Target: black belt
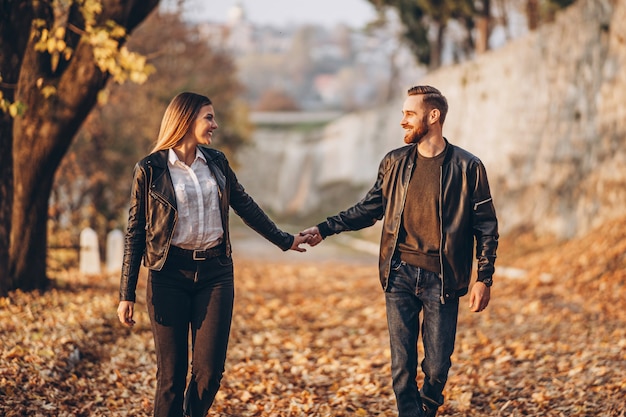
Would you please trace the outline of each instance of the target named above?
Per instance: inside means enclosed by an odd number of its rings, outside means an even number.
[[[220,256],[225,254],[225,246],[222,244],[218,245],[218,246],[204,250],[189,250],[171,245],[169,253],[173,256],[186,259],[187,260],[202,261]]]

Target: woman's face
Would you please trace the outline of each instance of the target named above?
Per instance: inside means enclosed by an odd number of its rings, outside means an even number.
[[[212,105],[204,105],[200,110],[192,126],[192,133],[197,143],[207,145],[211,144],[212,140],[213,131],[218,128],[218,124],[216,123],[214,109]]]

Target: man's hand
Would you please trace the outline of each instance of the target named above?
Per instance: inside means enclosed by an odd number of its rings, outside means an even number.
[[[133,319],[134,309],[134,302],[130,301],[120,301],[117,311],[118,317],[121,323],[128,327],[132,327],[135,323]]]
[[[296,235],[294,235],[294,240],[290,249],[295,251],[302,252],[306,252],[305,248],[300,247],[301,244],[309,243],[310,245],[310,241],[312,237],[310,234],[304,234],[300,233]]]
[[[489,303],[490,299],[490,287],[487,287],[484,283],[480,282],[476,282],[473,286],[471,291],[469,307],[471,312],[480,312],[486,308]]]
[[[323,240],[320,234],[319,230],[317,226],[313,226],[306,229],[300,232],[300,235],[309,235],[310,237],[307,243],[311,246],[315,246],[321,242]]]

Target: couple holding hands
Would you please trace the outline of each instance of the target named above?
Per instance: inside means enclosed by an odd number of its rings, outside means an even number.
[[[244,190],[223,153],[209,147],[217,125],[213,103],[205,96],[187,92],[177,95],[168,106],[163,117],[155,147],[149,155],[135,164],[120,286],[119,321],[132,327],[137,281],[142,260],[148,269],[147,302],[157,359],[157,383],[154,406],[154,417],[205,417],[217,393],[224,370],[233,309],[234,286],[229,229],[230,207],[251,228],[283,250],[305,251],[301,244],[318,245],[326,236],[367,227],[383,220],[379,261],[380,279],[385,295],[391,354],[393,387],[400,417],[434,417],[444,398],[442,394],[450,367],[456,332],[459,298],[470,292],[469,309],[480,313],[489,303],[498,240],[497,221],[484,166],[477,157],[447,141],[441,133],[449,105],[439,90],[430,86],[410,87],[403,105],[401,122],[406,146],[390,151],[381,161],[376,182],[359,203],[294,236],[279,229]],[[420,390],[416,382],[418,364],[417,347],[420,322],[425,355],[422,364],[424,382]],[[469,291],[474,253],[477,260],[478,278]],[[189,332],[191,336],[191,375],[188,379]]]

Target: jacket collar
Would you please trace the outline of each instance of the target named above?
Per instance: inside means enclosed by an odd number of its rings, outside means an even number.
[[[163,169],[167,168],[168,154],[169,150],[160,150],[149,155],[148,158],[149,163],[154,167]]]
[[[446,146],[444,150],[445,154],[444,161],[443,163],[445,164],[449,162],[452,152],[453,145],[444,137],[445,138],[443,138],[446,144]],[[405,146],[406,152],[406,157],[410,157],[414,158],[416,157],[418,152],[416,143],[414,143],[409,145]]]
[[[167,168],[168,157],[169,153],[169,149],[157,151],[149,155],[150,160],[152,165],[163,169]],[[219,153],[219,152],[211,148],[205,146],[199,145],[197,149],[199,149],[206,162],[209,162],[215,159]]]
[[[174,202],[174,192],[171,179],[168,168],[168,161],[169,149],[154,152],[147,157],[147,164],[154,168],[152,179],[153,185],[158,183],[154,189],[160,191],[163,195],[167,196],[170,202]],[[214,175],[220,190],[224,190],[226,186],[226,178],[224,173],[215,162],[222,153],[206,146],[198,146],[203,158]]]
[[[171,147],[169,150],[168,148],[168,164],[170,165],[174,165],[177,161],[181,161],[180,160],[175,152]],[[206,156],[196,147],[195,155],[194,160],[198,158],[202,159],[206,164],[207,161]]]
[[[446,164],[449,162],[452,154],[452,151],[453,145],[449,143],[449,142],[444,136],[444,140],[446,144],[445,151],[443,151],[447,154],[445,155],[443,163]]]

